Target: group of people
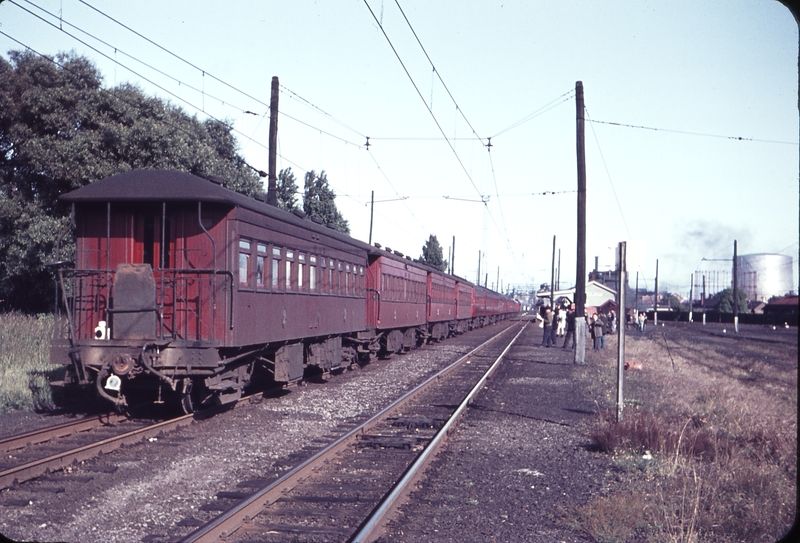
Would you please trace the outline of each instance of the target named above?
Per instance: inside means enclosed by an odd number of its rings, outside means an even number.
[[[547,348],[557,346],[556,337],[564,337],[562,348],[566,349],[571,337],[572,343],[571,348],[576,348],[575,330],[576,326],[576,313],[575,304],[571,303],[568,307],[564,305],[559,305],[554,312],[549,306],[541,306],[537,319],[541,321],[540,325],[544,328],[542,346]],[[606,314],[595,313],[587,322],[593,341],[593,350],[605,349],[605,339],[606,333],[616,333],[617,319],[613,309]]]
[[[635,309],[632,315],[633,322],[637,327],[640,332],[644,332],[646,325],[647,317],[646,313],[642,311],[638,313]]]

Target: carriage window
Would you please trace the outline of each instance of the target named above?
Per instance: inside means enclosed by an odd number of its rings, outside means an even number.
[[[265,262],[266,258],[265,254],[267,251],[267,247],[262,244],[257,244],[257,250],[258,254],[256,260],[256,280],[257,286],[262,288],[266,285],[265,276],[266,271],[265,268]]]
[[[328,293],[336,293],[336,286],[334,283],[334,269],[335,265],[333,260],[329,260],[328,277]]]
[[[292,290],[292,281],[293,263],[294,255],[293,251],[286,250],[285,281],[285,286],[286,290]]]
[[[316,268],[317,260],[316,256],[309,256],[309,288],[312,292],[316,290]]]
[[[251,243],[245,240],[239,240],[239,281],[240,285],[247,285],[249,277],[248,277],[250,257]]]
[[[271,281],[271,285],[273,289],[277,289],[279,285],[279,274],[281,255],[281,248],[274,247],[272,251],[272,256]]]
[[[297,280],[298,290],[303,290],[304,281],[305,255],[299,253],[298,258],[298,275]]]

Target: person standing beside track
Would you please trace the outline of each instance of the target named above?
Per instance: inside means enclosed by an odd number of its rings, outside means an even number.
[[[556,331],[556,337],[562,337],[565,335],[566,327],[566,307],[562,305],[559,305],[556,312],[556,320],[557,324]]]
[[[549,306],[545,309],[544,320],[544,333],[542,342],[542,346],[548,348],[552,346],[555,342],[553,335],[553,330],[554,314],[551,308]]]
[[[570,305],[566,315],[566,330],[564,342],[562,348],[566,349],[570,336],[572,339],[572,348],[575,349],[576,347],[575,328],[576,330],[576,314],[575,303],[570,304]]]
[[[604,327],[604,324],[601,319],[600,320],[595,312],[592,316],[591,328],[593,339],[593,350],[600,350],[602,347]]]

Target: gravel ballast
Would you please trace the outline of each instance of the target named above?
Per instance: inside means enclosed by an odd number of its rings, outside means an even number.
[[[14,540],[85,542],[131,542],[158,535],[154,540],[189,533],[190,529],[176,526],[210,518],[211,513],[200,510],[215,499],[216,493],[236,490],[239,482],[262,478],[274,478],[294,465],[306,450],[312,450],[337,433],[338,426],[375,413],[411,387],[469,350],[468,344],[476,344],[501,330],[508,323],[502,323],[386,360],[379,360],[360,369],[335,376],[326,383],[313,383],[293,388],[278,397],[261,399],[149,442],[123,448],[104,456],[73,466],[68,470],[0,492],[0,502],[19,503],[29,502],[27,506],[0,506],[0,533]],[[37,425],[54,424],[51,417],[13,414],[0,416],[0,433],[10,435]]]

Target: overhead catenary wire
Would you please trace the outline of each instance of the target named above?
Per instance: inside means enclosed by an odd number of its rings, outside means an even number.
[[[58,19],[60,24],[64,24],[108,47],[114,49],[115,53],[119,53],[132,60],[177,83],[182,86],[220,102],[221,104],[230,106],[241,111],[246,114],[253,114],[244,108],[210,94],[205,91],[205,89],[200,89],[163,71],[148,63],[105,41],[93,34],[63,19],[64,18],[51,12],[29,0],[22,0],[54,18]],[[10,4],[14,5],[55,28],[55,25],[46,20],[24,7],[18,4],[16,0],[8,0]],[[113,61],[117,65],[125,67],[114,58],[106,57]],[[63,27],[57,27],[63,32],[71,37],[76,38],[63,30]],[[208,75],[203,70],[203,76]],[[206,110],[203,105],[201,111]],[[84,41],[80,42],[88,46]]]
[[[654,131],[658,131],[681,134],[726,139],[730,140],[780,144],[799,146],[800,142],[794,142],[775,140],[769,140],[738,136],[728,136],[716,134],[704,133],[680,130],[644,126],[634,125],[617,122],[613,122],[587,119],[588,122],[628,128],[640,129]]]
[[[83,4],[111,20],[145,40],[190,66],[196,69],[202,73],[204,83],[203,88],[197,88],[185,82],[178,79],[148,63],[141,60],[123,51],[111,44],[100,39],[95,36],[64,20],[61,16],[50,13],[45,10],[42,11],[57,19],[60,24],[55,25],[27,10],[28,12],[37,17],[47,24],[57,28],[63,32],[64,27],[75,29],[95,39],[104,46],[112,48],[117,52],[156,72],[169,78],[185,88],[190,89],[201,94],[204,99],[207,94],[210,99],[216,100],[223,104],[239,110],[245,115],[250,114],[258,116],[263,119],[266,114],[260,115],[251,111],[246,107],[241,107],[231,102],[227,99],[219,98],[210,94],[205,91],[205,78],[209,77],[219,82],[249,98],[255,100],[259,103],[266,105],[263,101],[222,80],[205,70],[163,47],[143,35],[117,20],[107,15],[87,2],[82,1]],[[205,113],[205,105],[198,105],[190,100],[186,100],[146,77],[145,76],[97,49],[69,32],[64,33],[114,63],[114,66],[120,66],[128,70],[133,74],[176,99],[191,108]],[[308,101],[284,86],[282,86],[285,93],[289,93],[296,99],[305,103],[310,107],[346,128],[360,135],[363,135],[358,131],[336,119],[322,109]],[[310,128],[318,131],[322,134],[353,145],[358,148],[362,149],[366,146],[353,142],[317,128],[310,124],[300,120],[290,115],[280,112],[281,115]],[[246,141],[255,143],[260,147],[265,148],[267,147],[254,139],[252,135],[245,134],[238,130],[229,123],[218,118],[212,115],[208,115],[208,118],[221,123]],[[281,160],[296,167],[299,171],[307,171],[302,166],[284,156],[279,154]],[[449,142],[462,139],[469,140],[474,138],[449,138],[445,136],[444,139]],[[459,114],[469,123],[457,103],[456,106]],[[492,215],[492,221],[500,232],[501,229],[493,215]],[[33,3],[26,0],[17,0],[20,1],[25,1],[29,4],[38,7]],[[422,225],[421,221],[415,215],[414,219]],[[507,228],[505,228],[505,236],[508,240]],[[24,47],[29,48],[24,44],[15,40]],[[177,129],[181,128],[174,125],[170,125]],[[382,175],[386,176],[385,172],[381,170]],[[473,133],[479,138],[473,128]],[[33,51],[42,56],[40,52]],[[260,170],[253,168],[256,172]],[[462,163],[462,168],[466,169]],[[504,217],[500,217],[504,222]],[[441,77],[437,72],[437,76]]]
[[[399,3],[399,0],[394,0],[408,26],[431,66],[433,73],[435,73],[450,98],[455,105],[456,109],[467,124],[472,132],[480,141],[484,140],[478,134],[466,117],[454,97],[445,83],[439,72],[436,68],[417,34]]]
[[[507,127],[489,138],[490,140],[511,130],[545,113],[561,104],[571,100],[574,96],[575,91],[572,89],[552,100],[543,106]]]
[[[73,75],[67,67],[57,61],[38,51],[3,31],[0,29],[0,34],[42,58],[64,70],[70,75]],[[133,108],[137,108],[139,106],[123,98],[112,90],[106,89],[101,87],[97,90]],[[184,128],[162,118],[157,121],[171,127],[193,138],[197,136]],[[243,164],[257,172],[261,171],[251,165],[241,158],[238,158]],[[285,157],[280,157],[301,169],[301,167]],[[214,118],[214,120],[228,127],[228,125]],[[256,141],[256,144],[264,146]]]
[[[48,25],[57,29],[73,39],[89,48],[105,58],[124,68],[143,80],[149,83],[193,109],[202,112],[209,118],[223,125],[246,140],[267,150],[267,146],[250,136],[242,132],[227,122],[217,118],[205,111],[204,106],[199,106],[180,96],[174,93],[122,63],[115,58],[113,58],[81,39],[49,21],[37,14],[16,3],[14,0],[10,0],[10,3],[25,11]],[[123,53],[128,57],[155,71],[176,81],[180,84],[201,92],[204,92],[191,86],[140,60],[133,56],[123,52],[113,46],[72,24],[60,18],[59,21],[95,39],[105,45]],[[321,133],[325,135],[355,146],[359,148],[364,148],[360,144],[352,142],[329,133],[284,113],[282,115]],[[17,43],[44,58],[48,58],[47,56],[36,51],[20,41],[13,38],[10,35],[2,33]],[[304,172],[308,170],[284,156],[280,158]],[[54,17],[58,17],[28,0],[23,0]],[[243,114],[252,114],[259,115],[247,110],[237,108],[242,110]],[[255,171],[260,173],[260,170],[244,162]],[[220,99],[214,98],[224,104],[233,105]],[[60,64],[56,64],[63,68]],[[190,62],[189,64],[194,67]]]
[[[367,0],[363,1],[384,36],[415,90],[422,101],[437,127],[447,143],[465,174],[475,190],[481,197],[482,195],[469,172],[443,129],[407,68],[400,55],[386,32],[381,22],[375,14]]]
[[[93,34],[65,20],[60,16],[49,11],[28,0],[22,0],[54,18],[89,37],[123,55],[167,78],[202,95],[205,100],[206,96],[234,108],[245,114],[255,115],[259,114],[220,98],[207,93],[204,88],[200,89],[182,80],[175,77],[99,38]],[[83,3],[126,29],[202,73],[203,79],[208,76],[264,106],[269,108],[269,104],[223,81],[151,40],[101,11],[84,2]],[[66,31],[59,25],[58,29],[67,35],[108,59],[146,81],[204,114],[208,114],[205,110],[205,104],[198,106],[191,103],[161,86],[113,58],[103,53],[99,50]],[[364,146],[342,138],[279,110],[280,115],[335,139],[345,142],[358,147]],[[282,86],[287,92],[309,104],[336,122],[360,135],[361,133],[345,125],[284,86]],[[40,16],[21,6],[14,0],[8,2],[14,5],[51,26],[56,27],[53,23],[46,20]],[[247,139],[251,137],[236,131]]]
[[[57,29],[73,39],[107,59],[120,66],[126,69],[136,76],[149,83],[193,109],[203,111],[203,107],[200,107],[186,99],[179,96],[122,63],[99,50],[95,47],[74,35],[64,30],[51,22],[23,7],[16,4],[16,6],[32,15],[46,24]],[[350,141],[325,131],[285,113],[280,113],[284,116],[318,132],[325,135],[354,146],[360,149],[365,149],[365,146]],[[205,112],[202,112],[210,118],[221,123],[229,129],[248,141],[253,143],[267,150],[267,146],[238,130],[230,124],[215,117]],[[63,68],[64,66],[9,35],[4,32],[0,32],[13,41],[25,48]],[[307,172],[309,170],[279,153],[278,157],[283,161],[295,167],[301,172]],[[131,31],[183,61],[204,73],[206,72],[148,39],[132,30]],[[376,159],[371,152],[370,156],[381,173],[395,192],[399,195],[395,188],[391,183],[383,170],[377,162]],[[91,34],[67,22],[68,26],[72,27],[97,40],[104,45],[114,48],[114,46],[96,38]],[[146,63],[141,61],[130,55],[125,55],[162,74],[164,74],[164,72],[153,67]],[[428,230],[410,208],[408,210],[420,226],[426,231]],[[247,166],[260,174],[261,170],[252,166],[242,159],[242,162]],[[185,132],[185,130],[178,126],[168,122],[162,121],[176,129]],[[118,99],[122,100],[111,91],[100,88],[101,91],[114,95]],[[243,109],[243,113],[263,116],[248,110]],[[42,11],[54,17],[58,17],[46,10],[42,9]],[[321,109],[311,104],[311,106],[324,113]],[[296,97],[301,98],[297,93],[290,92]],[[182,81],[172,78],[182,84],[186,84]],[[120,23],[124,28],[129,29],[126,25]],[[307,100],[303,99],[306,103],[310,104]],[[230,87],[235,89],[235,87],[228,85]],[[128,105],[135,106],[135,104],[129,104]],[[15,4],[14,0],[10,2]],[[264,103],[256,99],[260,103]]]
[[[459,164],[473,187],[482,200],[488,215],[497,230],[502,236],[503,232],[488,207],[487,200],[478,188],[472,177],[452,143],[452,139],[448,137],[432,110],[430,105],[425,99],[392,41],[389,37],[380,19],[375,14],[367,0],[363,1],[375,21],[415,90],[434,122],[436,126],[444,138]],[[403,16],[422,49],[426,57],[434,70],[436,69],[424,48],[410,23],[403,12]],[[473,131],[477,137],[477,134],[467,120],[448,90],[448,93],[462,116]],[[510,245],[510,240],[506,234],[505,239],[509,247]],[[483,138],[478,137],[483,142]],[[398,2],[398,8],[401,9]]]

